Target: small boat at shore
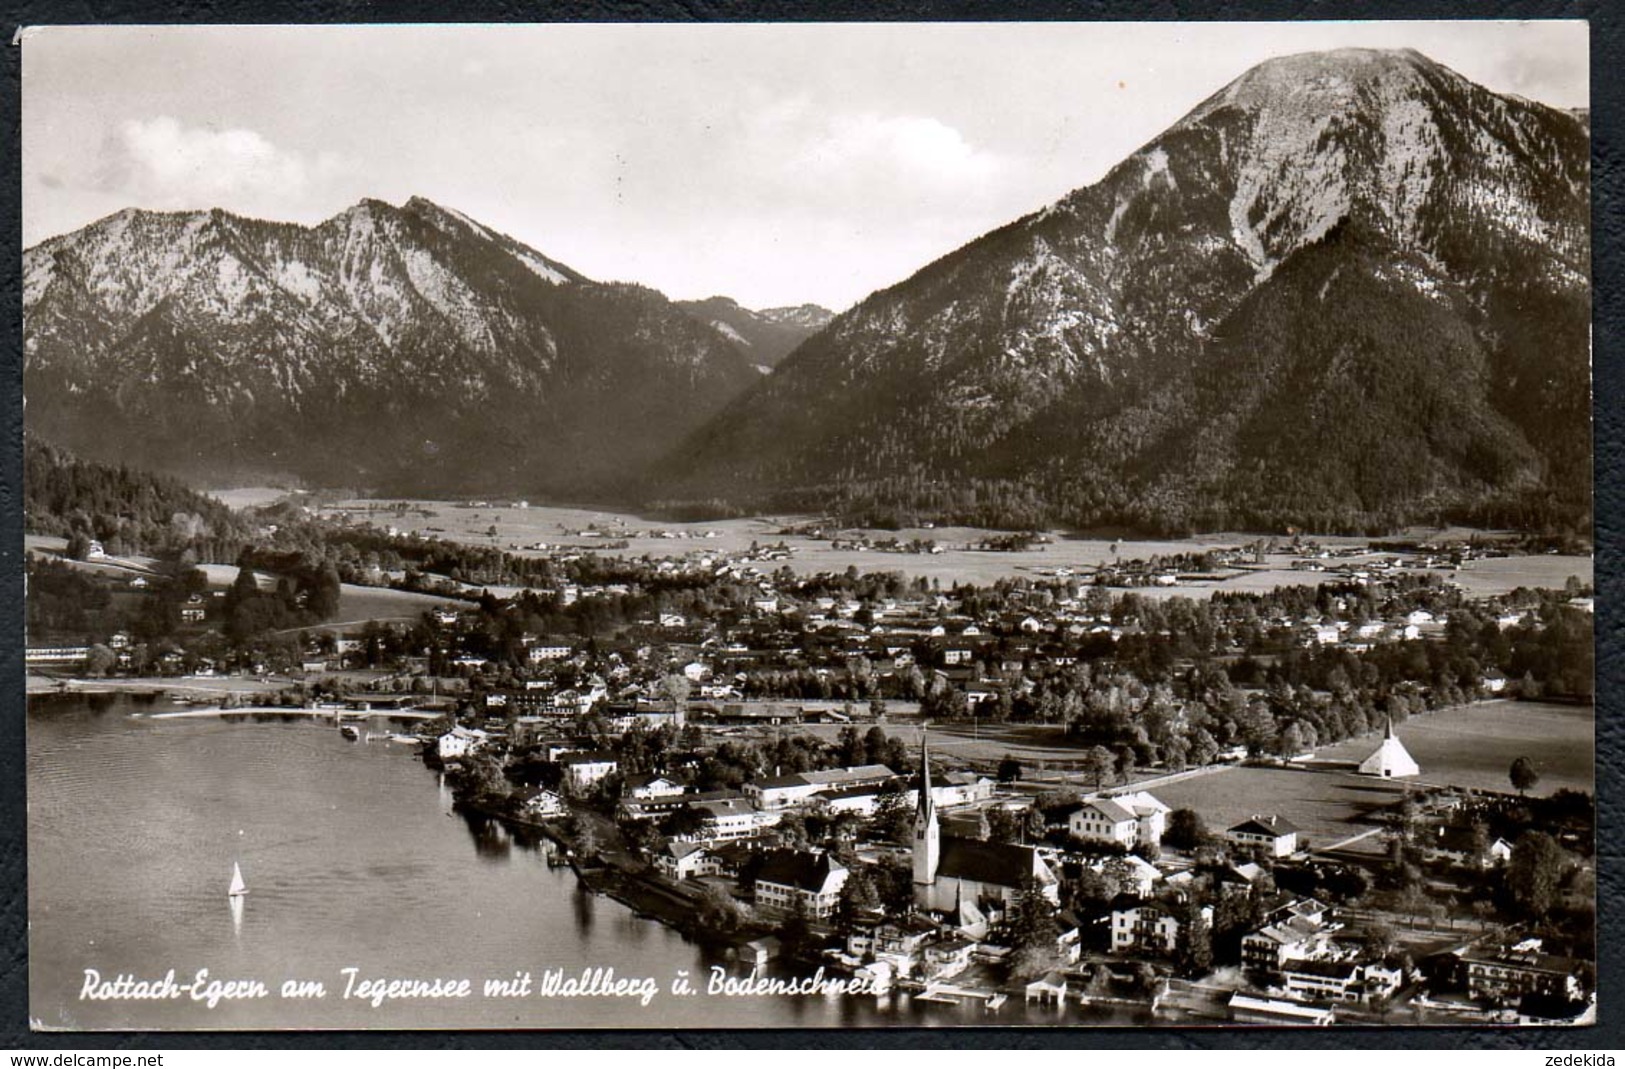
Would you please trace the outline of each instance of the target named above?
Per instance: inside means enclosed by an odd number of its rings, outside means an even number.
[[[340,733],[347,739],[354,741],[358,741],[361,737],[359,729],[353,725],[344,725],[340,727]]]
[[[232,877],[228,893],[228,897],[236,899],[246,895],[248,890],[238,863],[234,862]]]

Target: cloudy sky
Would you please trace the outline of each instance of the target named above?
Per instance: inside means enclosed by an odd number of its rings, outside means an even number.
[[[492,26],[487,27],[43,28],[25,40],[23,58],[23,197],[25,246],[129,206],[170,210],[220,207],[257,217],[315,223],[368,195],[398,203],[415,193],[462,211],[595,278],[639,280],[680,298],[727,294],[754,308],[814,301],[839,310],[990,229],[1088,184],[1227,82],[1268,56],[1343,46],[1414,47],[1486,86],[1567,108],[1588,105],[1588,52],[1584,23],[1457,23]]]

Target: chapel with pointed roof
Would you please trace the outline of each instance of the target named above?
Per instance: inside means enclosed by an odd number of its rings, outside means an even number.
[[[1358,767],[1359,773],[1387,778],[1402,778],[1420,774],[1419,767],[1394,732],[1391,717],[1386,724],[1382,743]]]

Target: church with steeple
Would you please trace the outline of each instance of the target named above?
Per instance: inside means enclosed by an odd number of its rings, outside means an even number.
[[[1028,882],[1034,882],[1051,902],[1058,902],[1059,884],[1053,871],[1032,846],[997,843],[955,836],[943,836],[933,794],[928,746],[922,735],[920,772],[912,845],[912,867],[916,909],[950,915],[969,924],[1001,911],[1019,899]]]
[[[1391,717],[1386,724],[1383,739],[1378,748],[1358,766],[1359,773],[1387,778],[1401,778],[1419,775],[1420,768],[1394,733]]]

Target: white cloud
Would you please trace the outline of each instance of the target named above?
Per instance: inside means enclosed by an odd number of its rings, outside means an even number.
[[[982,183],[999,170],[999,159],[975,148],[953,127],[937,119],[926,116],[862,114],[831,119],[827,130],[809,144],[798,163],[816,170],[845,173],[854,169],[885,174],[904,180],[950,186]]]
[[[300,196],[312,180],[313,166],[298,153],[282,150],[258,133],[248,129],[215,130],[186,126],[168,115],[148,119],[123,121],[104,143],[97,185],[103,189],[149,200],[212,205],[228,200],[266,197],[287,198]]]
[[[910,112],[831,110],[804,95],[778,99],[755,109],[744,122],[743,136],[722,166],[736,174],[751,174],[750,183],[763,197],[780,206],[822,212],[834,207],[879,206],[897,196],[913,200],[983,194],[1009,176],[1011,161],[967,139],[957,127],[936,117]]]

